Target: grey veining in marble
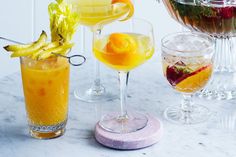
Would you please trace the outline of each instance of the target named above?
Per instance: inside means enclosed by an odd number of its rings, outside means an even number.
[[[151,147],[135,151],[119,151],[106,148],[97,143],[94,139],[94,135],[93,131],[96,122],[103,113],[113,110],[118,109],[118,100],[102,103],[86,103],[76,100],[73,96],[73,90],[77,87],[79,87],[90,81],[86,78],[91,77],[92,68],[90,59],[85,66],[71,69],[71,88],[70,103],[69,118],[65,135],[59,138],[50,140],[37,140],[32,138],[28,135],[28,131],[22,90],[20,73],[13,74],[0,80],[0,157],[66,157],[136,157],[208,157],[212,156],[217,157],[236,157],[236,131],[229,131],[218,127],[218,121],[212,118],[206,123],[189,126],[181,126],[172,124],[166,121],[162,116],[164,109],[170,105],[176,105],[180,102],[181,96],[170,88],[162,75],[160,64],[159,66],[160,59],[155,55],[152,60],[132,72],[129,87],[129,98],[128,100],[130,109],[149,113],[161,119],[164,125],[164,135],[161,142]],[[212,101],[195,98],[196,102],[203,105],[207,105],[214,113],[225,113],[236,110],[236,100],[226,101]],[[102,79],[105,85],[111,88],[118,93],[118,83],[116,79],[117,75],[114,71],[108,69],[102,66]]]

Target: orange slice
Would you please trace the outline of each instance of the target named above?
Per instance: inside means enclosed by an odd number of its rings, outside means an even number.
[[[193,74],[182,81],[175,86],[176,90],[181,91],[179,92],[189,93],[193,93],[197,91],[202,89],[207,83],[211,76],[212,72],[212,65],[208,65],[198,70]]]
[[[110,35],[106,47],[105,45],[104,51],[107,53],[104,53],[103,58],[108,62],[113,65],[118,65],[122,66],[127,65],[132,61],[133,56],[137,49],[137,44],[134,38],[131,36],[127,34],[117,33],[115,33]]]
[[[125,21],[129,19],[133,16],[134,12],[134,8],[133,4],[131,0],[112,0],[112,4],[119,3],[124,3],[128,5],[130,9],[129,13],[126,18],[125,18],[119,21]]]
[[[117,54],[117,53],[121,54],[122,53],[131,53],[135,51],[136,51],[137,47],[137,44],[135,40],[130,35],[121,33],[114,33],[110,35],[109,40],[106,46],[106,51],[109,53]]]

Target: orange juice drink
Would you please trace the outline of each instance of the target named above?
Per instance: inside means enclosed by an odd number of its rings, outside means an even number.
[[[116,70],[125,71],[129,71],[144,63],[147,60],[151,58],[154,52],[154,48],[151,39],[147,36],[139,34],[133,34],[115,33],[108,36],[106,36],[100,39],[95,39],[93,51],[94,50],[95,57],[99,60],[110,67]]]
[[[30,132],[33,137],[40,138],[53,138],[61,135],[64,133],[65,127],[67,120],[68,107],[69,87],[69,64],[66,59],[58,57],[59,58],[50,58],[40,61],[33,60],[27,57],[21,57],[21,69],[23,86],[28,120],[30,128]]]

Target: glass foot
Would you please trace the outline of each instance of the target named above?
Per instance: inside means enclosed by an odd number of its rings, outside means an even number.
[[[211,80],[204,90],[203,91],[198,93],[198,96],[204,98],[216,100],[228,100],[236,98],[236,84],[235,73],[233,72],[215,72]]]
[[[120,113],[110,113],[104,116],[103,116],[99,123],[100,126],[104,129],[110,132],[122,134],[125,133],[129,133],[137,131],[142,129],[147,126],[148,119],[145,114],[135,113],[129,114],[129,116],[125,117],[120,117]]]
[[[164,113],[165,118],[169,121],[173,123],[180,124],[187,124],[185,125],[201,123],[207,121],[207,120],[210,116],[210,112],[209,109],[203,106],[198,105],[196,106],[192,106],[192,111],[190,112],[185,112],[180,108],[182,107],[176,107],[172,106],[167,108]]]
[[[74,94],[75,98],[76,98],[82,101],[87,102],[91,102],[89,103],[96,102],[100,102],[109,101],[119,98],[116,95],[106,91],[104,87],[102,85],[101,87],[96,89],[94,88],[81,88],[74,90]]]
[[[54,132],[46,133],[39,132],[31,130],[30,129],[30,133],[31,137],[38,139],[51,139],[56,138],[61,136],[65,133],[65,129],[64,128],[59,130],[58,130]]]

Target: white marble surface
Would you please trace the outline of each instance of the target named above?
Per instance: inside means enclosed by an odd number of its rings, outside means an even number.
[[[71,73],[71,87],[70,104],[69,119],[65,135],[59,138],[50,140],[37,140],[30,137],[29,138],[24,105],[24,100],[22,90],[20,73],[16,73],[0,79],[0,157],[54,157],[52,156],[63,157],[67,156],[74,157],[152,157],[212,157],[235,157],[236,153],[235,149],[236,145],[236,131],[228,131],[219,127],[218,123],[211,119],[206,123],[192,126],[181,126],[172,124],[163,119],[162,114],[164,109],[169,105],[177,105],[180,101],[181,96],[173,91],[162,76],[161,71],[160,63],[160,58],[156,54],[152,60],[132,72],[131,75],[129,90],[129,108],[149,113],[161,119],[164,125],[164,135],[160,143],[148,148],[134,151],[121,151],[109,149],[102,146],[96,142],[93,136],[94,126],[100,114],[118,108],[118,101],[94,104],[92,103],[84,103],[77,100],[73,97],[73,91],[76,87],[84,85],[88,77],[88,73],[92,73],[90,59],[85,66],[78,68],[72,68]],[[227,101],[211,101],[196,99],[196,102],[208,106],[213,112],[224,113],[236,110],[235,100]],[[106,85],[112,87],[117,90],[116,73],[102,66],[103,79]]]

